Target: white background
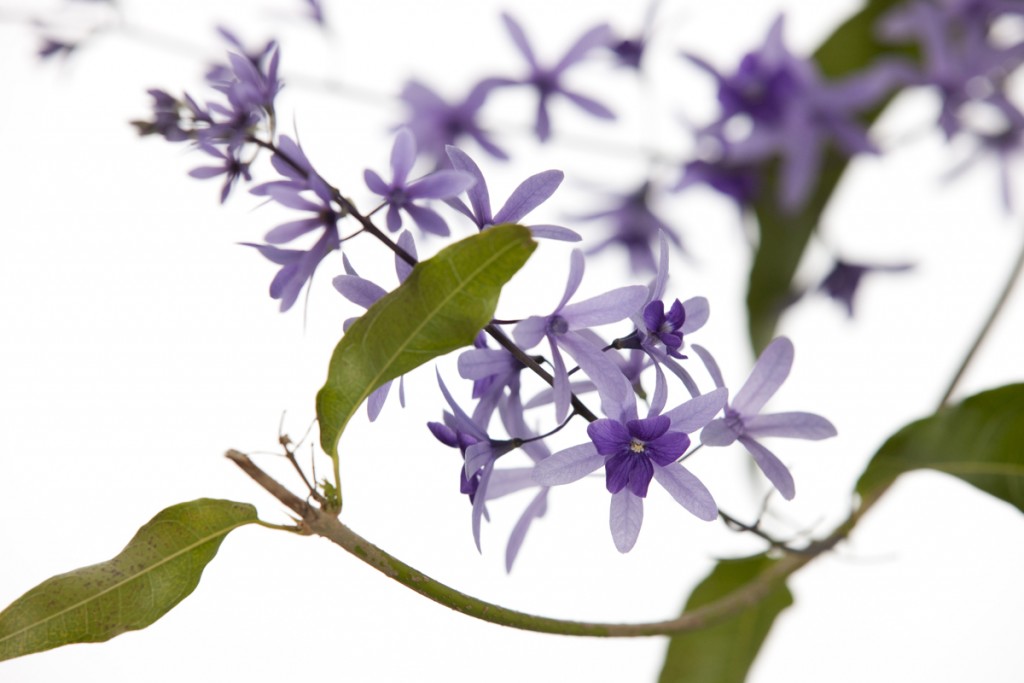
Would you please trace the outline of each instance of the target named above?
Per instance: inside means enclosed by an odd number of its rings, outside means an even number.
[[[108,559],[160,508],[203,496],[254,502],[267,521],[286,522],[280,506],[220,455],[226,448],[273,452],[283,411],[286,431],[297,439],[313,419],[313,400],[344,319],[356,311],[328,285],[341,259],[325,261],[308,302],[281,316],[265,292],[275,268],[238,242],[255,241],[286,215],[241,193],[220,208],[215,183],[193,181],[185,173],[206,161],[157,139],[138,139],[126,121],[147,116],[147,86],[200,93],[204,58],[220,51],[211,26],[223,21],[253,43],[273,33],[283,39],[282,132],[297,124],[314,165],[362,207],[373,201],[360,180],[363,167],[384,170],[400,108],[386,99],[340,97],[308,84],[324,77],[387,95],[413,73],[454,97],[474,78],[522,69],[492,2],[339,2],[328,5],[333,37],[295,19],[296,2],[123,2],[130,31],[101,36],[67,63],[37,64],[37,37],[18,16],[75,16],[62,4],[0,2],[2,250],[0,260],[0,602],[5,605],[49,575]],[[1000,209],[995,165],[983,163],[951,184],[941,178],[969,149],[944,146],[928,127],[936,103],[925,93],[902,98],[875,132],[892,154],[855,163],[823,221],[828,245],[854,259],[918,264],[913,274],[866,281],[853,322],[832,302],[813,296],[785,316],[781,329],[797,344],[796,367],[773,407],[822,413],[838,425],[839,438],[815,444],[780,441],[773,446],[797,477],[797,499],[773,505],[779,530],[824,532],[850,509],[850,488],[872,452],[898,427],[932,411],[1000,287],[1021,244],[1020,217]],[[357,681],[654,681],[667,639],[604,641],[523,633],[470,620],[411,593],[325,542],[249,527],[231,534],[194,594],[151,628],[98,645],[76,645],[0,664],[0,681],[43,682],[74,676],[120,681],[312,678]],[[789,582],[797,603],[780,617],[749,678],[752,682],[1020,680],[1024,557],[1019,512],[946,476],[920,473],[904,477],[837,553],[819,559]],[[756,552],[757,542],[691,518],[659,491],[652,491],[640,540],[631,554],[618,555],[607,532],[607,495],[599,479],[553,492],[548,516],[534,528],[511,575],[503,569],[504,540],[527,498],[495,503],[480,557],[469,533],[469,505],[457,493],[458,457],[432,439],[422,425],[441,411],[431,367],[407,378],[410,409],[389,403],[377,424],[355,419],[342,443],[346,524],[406,561],[465,592],[514,608],[565,618],[623,621],[671,618],[716,558]],[[553,166],[567,171],[565,187],[530,219],[568,224],[597,240],[602,228],[571,219],[599,209],[591,188],[628,189],[644,179],[644,160],[614,146],[644,144],[681,159],[690,148],[678,120],[705,121],[714,111],[711,83],[675,55],[684,48],[727,68],[758,43],[777,12],[789,11],[787,34],[796,51],[812,50],[857,3],[728,1],[714,4],[665,2],[659,14],[648,92],[600,67],[581,67],[576,84],[621,112],[612,126],[554,109],[555,143],[542,149],[529,138],[531,99],[504,93],[486,116],[518,161],[504,166],[468,148],[484,169],[496,204],[525,176]],[[694,340],[715,350],[728,381],[738,387],[751,365],[741,309],[749,259],[733,209],[699,189],[658,205],[688,243],[690,258],[675,258],[671,296],[709,296],[713,318]],[[548,62],[600,19],[630,34],[642,23],[640,3],[516,2],[515,13]],[[961,396],[1024,378],[1022,298],[1018,291],[962,384]],[[766,487],[738,451],[703,453],[692,462],[724,509],[750,520]],[[499,316],[549,312],[563,288],[567,248],[546,243],[503,300]],[[592,263],[581,296],[630,282],[622,255],[610,253]],[[352,244],[361,269],[389,276],[372,244]],[[820,277],[828,261],[821,246],[805,265],[808,283]],[[257,461],[294,485],[279,458],[265,454]],[[455,385],[453,362],[440,363]]]

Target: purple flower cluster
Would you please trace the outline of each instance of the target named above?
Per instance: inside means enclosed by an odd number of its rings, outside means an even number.
[[[909,78],[907,66],[899,62],[883,61],[841,82],[825,81],[812,60],[790,54],[783,41],[783,20],[781,16],[772,26],[761,48],[744,56],[734,73],[722,73],[700,57],[687,55],[689,60],[715,78],[721,110],[718,119],[697,132],[707,156],[686,165],[679,188],[702,181],[741,202],[749,202],[761,191],[757,178],[768,163],[777,160],[780,166],[778,202],[783,209],[792,212],[799,210],[814,191],[826,149],[831,147],[848,156],[879,151],[869,139],[859,117],[879,104],[891,91]]]

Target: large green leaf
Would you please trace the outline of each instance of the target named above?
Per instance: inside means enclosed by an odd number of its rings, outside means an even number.
[[[212,560],[225,536],[235,528],[257,521],[254,506],[223,500],[201,499],[167,508],[142,527],[121,553],[109,561],[75,570],[49,579],[28,591],[0,614],[0,661],[73,643],[101,642],[127,631],[141,629],[153,623],[194,590],[206,565]]]
[[[792,595],[781,579],[778,584],[765,598],[725,621],[710,627],[672,636],[658,683],[742,683],[776,617],[793,602]],[[763,555],[721,561],[707,578],[695,588],[686,604],[685,610],[689,611],[723,597],[756,579],[776,561]]]
[[[871,497],[901,474],[915,469],[928,468],[955,476],[990,494],[1011,504],[1024,512],[1024,384],[1014,384],[984,392],[968,398],[958,405],[946,408],[927,418],[911,423],[889,438],[872,459],[856,485],[857,492],[863,497]]]
[[[759,245],[751,269],[748,292],[749,332],[754,349],[759,353],[774,336],[779,317],[796,296],[791,282],[812,234],[847,164],[847,158],[830,147],[825,153],[816,188],[800,211],[786,213],[778,205],[778,164],[765,172],[764,183],[754,207],[760,230]],[[882,55],[909,54],[907,47],[878,43],[873,28],[878,17],[897,4],[897,0],[875,0],[837,29],[813,56],[824,76],[830,79],[839,79],[857,72]],[[864,117],[865,126],[874,120],[881,111],[882,107]]]
[[[471,343],[478,332],[492,320],[501,288],[524,264],[536,246],[527,228],[511,224],[493,227],[449,246],[433,257],[416,265],[402,285],[379,300],[349,328],[335,349],[330,363],[327,381],[316,397],[322,448],[334,458],[337,454],[337,443],[345,426],[362,402],[379,386],[434,358]]]

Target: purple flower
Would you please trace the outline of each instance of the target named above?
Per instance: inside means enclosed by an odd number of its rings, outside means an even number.
[[[717,149],[716,158],[704,159],[704,163],[724,165],[722,174],[766,163],[777,157],[780,161],[779,204],[787,211],[795,211],[802,207],[816,186],[825,150],[831,145],[850,156],[860,153],[878,153],[858,117],[880,103],[894,87],[906,83],[910,77],[910,68],[901,62],[879,61],[869,69],[838,83],[830,83],[822,77],[813,61],[792,55],[782,42],[783,18],[779,17],[772,26],[762,48],[744,56],[735,74],[725,76],[699,57],[689,56],[691,61],[714,77],[717,82],[721,113],[718,120],[699,132],[703,142]],[[734,133],[731,124],[734,119],[748,121],[749,132]],[[719,182],[735,196],[747,194],[742,186]],[[698,168],[709,180],[715,177],[704,168]]]
[[[856,292],[864,275],[874,272],[903,272],[913,267],[909,264],[889,265],[878,265],[856,264],[839,259],[837,259],[831,271],[819,286],[819,290],[823,291],[831,298],[844,305],[850,317],[854,317],[853,300]]]
[[[283,266],[271,284],[271,297],[281,300],[281,310],[286,311],[293,305],[301,288],[311,279],[316,268],[327,254],[341,245],[337,225],[344,212],[334,204],[334,191],[313,169],[308,159],[297,143],[287,136],[281,136],[270,162],[286,179],[264,183],[253,188],[250,193],[260,196],[267,196],[284,207],[311,213],[305,217],[284,223],[272,229],[265,237],[268,245],[252,245],[270,260]],[[309,251],[277,248],[271,245],[286,243],[316,230],[324,231]]]
[[[567,69],[581,60],[593,49],[611,44],[615,39],[609,25],[603,24],[589,30],[574,43],[562,58],[552,67],[543,67],[539,64],[520,24],[507,13],[502,13],[502,19],[515,45],[528,63],[529,73],[521,80],[505,79],[489,79],[490,84],[501,85],[526,84],[536,89],[538,96],[537,118],[535,130],[539,140],[544,141],[550,137],[551,129],[548,102],[550,97],[559,94],[594,116],[605,119],[615,119],[614,113],[601,103],[566,88],[560,81]]]
[[[44,60],[53,57],[67,58],[78,48],[79,43],[51,38],[44,38],[41,46],[37,51],[38,57]]]
[[[617,365],[587,336],[581,333],[594,326],[618,322],[638,310],[647,294],[647,288],[640,286],[623,287],[574,304],[567,304],[581,283],[584,269],[583,253],[575,249],[572,254],[570,272],[563,297],[552,313],[546,316],[532,316],[518,323],[512,332],[516,341],[523,349],[530,349],[546,338],[550,347],[554,378],[553,387],[556,419],[561,422],[567,415],[571,397],[567,368],[559,350],[564,349],[576,362],[597,388],[603,401],[621,402],[627,393],[632,391]]]
[[[701,428],[722,409],[727,395],[724,389],[696,397],[662,415],[651,414],[645,419],[637,419],[635,399],[631,399],[622,406],[622,411],[615,418],[597,420],[588,426],[589,442],[565,449],[538,463],[533,473],[536,483],[549,486],[568,484],[579,480],[604,466],[606,474],[606,488],[611,492],[610,528],[617,549],[624,554],[633,548],[643,520],[643,504],[651,479],[656,480],[681,505],[700,519],[710,521],[717,517],[717,507],[710,493],[702,483],[678,461],[691,443],[688,434]]]
[[[220,202],[223,204],[240,177],[248,181],[252,180],[249,168],[250,163],[242,161],[239,157],[242,148],[228,146],[224,152],[209,143],[201,142],[198,148],[220,161],[220,165],[197,167],[189,172],[190,176],[199,179],[208,179],[223,175],[225,179],[220,194]]]
[[[631,267],[634,272],[648,271],[653,273],[656,269],[652,245],[658,241],[660,235],[665,235],[678,247],[682,246],[679,237],[673,229],[652,211],[649,204],[652,189],[649,183],[645,183],[636,190],[617,198],[614,204],[608,209],[581,217],[588,220],[607,220],[613,228],[612,236],[590,249],[588,253],[595,253],[611,245],[620,245],[626,248],[630,258]]]
[[[463,352],[458,359],[458,370],[461,378],[473,380],[472,398],[479,400],[472,416],[473,421],[479,424],[487,424],[504,395],[507,387],[510,395],[518,399],[520,388],[520,373],[525,366],[508,351],[504,348],[496,349],[488,348],[484,334],[480,333],[474,341],[474,348]]]
[[[795,496],[795,487],[791,474],[783,463],[757,440],[758,437],[782,437],[815,440],[831,437],[837,434],[835,427],[825,418],[815,414],[800,412],[791,412],[761,415],[760,411],[787,378],[792,365],[794,350],[792,343],[785,337],[779,337],[766,346],[754,366],[748,379],[734,397],[731,404],[725,408],[725,416],[711,421],[701,432],[701,444],[713,447],[727,446],[738,440],[753,457],[758,466],[777,490],[789,501]],[[694,349],[704,362],[717,387],[724,387],[720,370],[710,353],[701,346],[693,345]]]
[[[454,170],[439,170],[411,182],[407,180],[416,159],[416,143],[412,133],[407,128],[398,130],[391,154],[392,181],[387,183],[375,172],[368,169],[364,171],[364,179],[370,190],[382,196],[389,207],[387,217],[387,228],[393,232],[398,230],[403,223],[399,211],[407,212],[421,230],[443,236],[449,235],[449,229],[442,217],[435,210],[413,203],[425,199],[448,199],[469,188],[475,181],[470,174]]]
[[[270,245],[243,243],[243,245],[254,247],[265,257],[272,262],[282,266],[272,281],[269,291],[271,297],[281,301],[280,309],[283,313],[292,307],[305,283],[310,281],[320,262],[332,251],[341,246],[336,231],[327,230],[309,250],[283,249]]]
[[[470,157],[456,147],[448,146],[446,150],[453,168],[471,176],[475,182],[467,191],[470,208],[459,198],[450,198],[445,202],[471,219],[480,231],[495,225],[509,223],[519,223],[527,214],[549,198],[561,184],[565,174],[557,170],[548,170],[529,177],[517,187],[496,214],[492,214],[487,184],[480,169]],[[543,237],[565,241],[580,241],[580,236],[572,230],[557,225],[538,225],[529,227],[535,237]]]
[[[474,86],[464,100],[457,104],[450,104],[425,85],[415,80],[407,82],[399,97],[409,106],[410,113],[405,125],[413,134],[420,150],[440,165],[446,160],[445,146],[457,144],[463,136],[471,138],[492,156],[504,160],[509,156],[493,142],[477,122],[480,110],[491,90],[496,86],[492,82],[485,81]]]
[[[519,443],[515,440],[496,440],[489,437],[485,428],[471,418],[457,405],[438,373],[437,378],[441,391],[452,412],[445,414],[445,426],[435,422],[428,425],[435,437],[450,446],[459,448],[465,461],[460,478],[460,491],[469,496],[472,504],[472,530],[477,549],[481,550],[480,531],[481,521],[487,514],[485,502],[488,497],[488,488],[496,459],[517,447]]]

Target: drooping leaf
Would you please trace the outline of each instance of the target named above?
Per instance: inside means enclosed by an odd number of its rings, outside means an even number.
[[[1013,505],[1024,513],[1024,384],[1014,384],[976,394],[956,405],[943,409],[931,416],[911,423],[889,438],[872,459],[856,485],[856,491],[863,497],[869,497],[903,473],[916,469],[927,468],[953,475],[992,495]]]
[[[380,299],[350,327],[335,349],[330,363],[327,381],[316,397],[322,448],[334,458],[337,454],[337,443],[346,424],[364,400],[380,385],[432,359],[472,343],[475,336],[493,317],[501,287],[524,265],[536,245],[526,227],[508,224],[490,228],[445,248],[433,257],[416,265],[402,285]]]
[[[849,160],[830,146],[825,153],[816,186],[803,207],[795,212],[785,212],[778,204],[778,164],[774,164],[765,174],[762,191],[754,207],[760,230],[759,245],[751,269],[748,291],[749,332],[754,349],[758,354],[774,337],[779,317],[797,295],[793,288],[793,278],[809,240]],[[831,80],[837,80],[857,72],[882,55],[908,55],[907,47],[879,43],[874,28],[877,18],[903,0],[873,0],[860,12],[841,25],[815,53],[814,58],[824,76]],[[865,116],[863,122],[867,126],[881,113],[883,106]]]
[[[223,500],[202,499],[166,508],[142,527],[121,553],[109,561],[85,567],[50,578],[27,592],[0,613],[0,661],[73,643],[101,642],[127,631],[145,628],[157,620],[194,590],[206,565],[212,560],[225,536],[234,529],[257,520],[254,506]]]
[[[725,621],[710,627],[672,636],[658,683],[743,683],[752,664],[776,617],[793,602],[792,595],[781,579],[778,584],[765,598]],[[695,588],[687,602],[685,610],[689,611],[723,597],[756,579],[776,561],[763,554],[746,558],[720,561],[713,571]]]

